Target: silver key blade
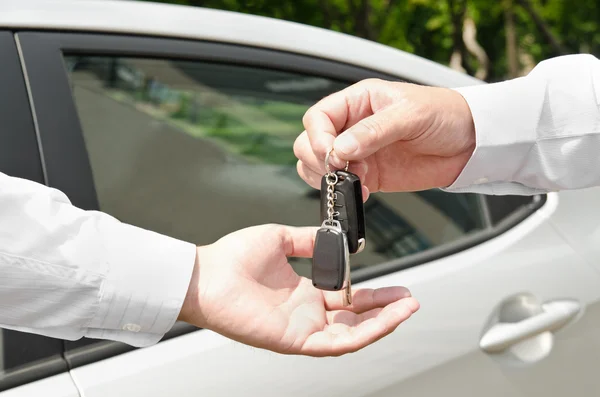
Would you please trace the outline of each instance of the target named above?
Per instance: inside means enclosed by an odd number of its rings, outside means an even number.
[[[352,303],[352,293],[350,281],[348,281],[348,283],[345,289],[342,291],[343,295],[343,306],[346,307],[351,305]]]
[[[347,239],[345,233],[343,238],[345,247],[345,265],[346,267],[345,272],[345,276],[344,289],[342,290],[343,298],[343,306],[346,307],[352,305],[351,275],[350,262],[350,257]]]

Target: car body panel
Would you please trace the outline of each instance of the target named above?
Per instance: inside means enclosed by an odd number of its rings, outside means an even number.
[[[0,393],[1,397],[33,397],[37,396],[60,397],[82,397],[72,378],[69,373],[63,373],[34,382],[10,389]]]
[[[553,217],[552,222],[560,233],[589,264],[600,273],[600,212],[597,208],[600,201],[600,188],[589,188],[577,190],[559,192],[563,204]]]
[[[181,396],[205,395],[224,396],[238,394],[268,396],[342,396],[346,395],[361,396],[431,395],[442,392],[451,396],[473,395],[502,396],[562,395],[569,379],[569,385],[594,384],[596,376],[587,366],[598,358],[598,346],[585,343],[591,336],[590,329],[581,329],[582,316],[553,337],[555,347],[546,358],[527,364],[485,354],[479,350],[478,341],[490,315],[501,301],[512,295],[528,293],[543,302],[566,297],[577,300],[583,306],[598,301],[598,275],[581,260],[577,260],[572,249],[548,221],[559,206],[558,195],[553,194],[541,209],[508,232],[476,247],[437,261],[361,283],[358,287],[377,287],[400,284],[408,286],[421,303],[421,310],[395,332],[368,348],[342,357],[318,359],[278,355],[239,344],[206,330],[197,331],[158,345],[71,370],[87,397],[103,396],[118,391],[134,396],[158,396],[170,393]],[[569,375],[554,374],[563,368],[565,359],[571,360]],[[598,306],[593,307],[594,316],[598,316]],[[577,395],[594,395],[583,391]]]

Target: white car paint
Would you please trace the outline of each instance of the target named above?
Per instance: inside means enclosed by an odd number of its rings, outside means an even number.
[[[503,234],[475,247],[432,262],[361,283],[356,287],[379,287],[389,285],[406,285],[421,302],[421,310],[394,333],[362,351],[341,357],[320,359],[278,355],[236,343],[207,330],[197,331],[150,347],[70,370],[74,383],[69,384],[62,375],[6,392],[1,395],[38,395],[41,384],[50,385],[44,394],[52,396],[69,396],[75,383],[83,396],[231,396],[414,396],[444,395],[453,396],[595,396],[600,385],[595,369],[600,358],[600,338],[594,328],[600,317],[600,282],[599,278],[600,212],[594,210],[600,198],[600,189],[551,194],[542,208]],[[321,29],[265,18],[204,9],[120,1],[5,0],[0,3],[0,27],[96,31],[175,37],[236,43],[312,55],[392,74],[425,84],[448,86],[479,84],[477,80],[415,56],[374,43]],[[582,310],[574,321],[557,332],[538,335],[523,342],[503,354],[490,355],[481,351],[479,343],[493,316],[504,301],[516,296],[528,296],[540,304],[565,299],[576,301]]]
[[[40,396],[63,397],[82,397],[71,376],[67,373],[57,375],[5,391],[0,394],[3,397],[25,397]]]
[[[86,397],[103,396],[116,392],[137,396],[160,396],[169,393],[180,396],[226,396],[240,394],[254,396],[343,396],[398,395],[410,387],[419,391],[419,395],[435,395],[444,391],[449,396],[471,395],[478,396],[535,395],[515,387],[507,370],[515,371],[514,376],[531,371],[535,364],[528,366],[506,357],[490,357],[479,351],[478,343],[485,324],[497,305],[507,297],[523,293],[533,294],[541,302],[568,297],[584,305],[599,301],[598,275],[574,254],[573,250],[557,233],[549,221],[560,205],[558,194],[552,194],[544,207],[507,233],[474,248],[440,260],[362,283],[360,287],[379,287],[389,285],[406,285],[421,302],[422,308],[416,315],[394,333],[375,344],[357,353],[336,358],[317,359],[292,356],[283,356],[241,345],[209,331],[198,331],[146,349],[129,353],[73,370],[72,375],[84,389]],[[451,379],[427,376],[428,372],[455,360],[459,375]],[[460,373],[462,358],[472,355],[478,356],[488,364]],[[562,378],[553,373],[539,386],[548,391],[561,390]],[[600,352],[591,347],[573,352],[577,355],[596,355]],[[558,369],[563,365],[551,356],[544,359]],[[496,378],[494,389],[489,390],[485,379]]]

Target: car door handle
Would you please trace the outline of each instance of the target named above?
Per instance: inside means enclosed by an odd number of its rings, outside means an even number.
[[[565,325],[577,315],[581,309],[578,302],[571,300],[562,300],[545,303],[541,305],[542,312],[518,322],[508,323],[497,323],[488,330],[480,340],[480,348],[486,352],[491,353],[498,353],[503,351],[511,346],[524,340],[545,332],[558,330]]]

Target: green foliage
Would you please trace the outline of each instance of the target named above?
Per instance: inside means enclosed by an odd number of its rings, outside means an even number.
[[[503,0],[298,0],[290,1],[268,0],[158,0],[164,3],[172,3],[212,8],[272,17],[330,29],[382,43],[448,65],[452,51],[458,47],[453,38],[454,28],[450,5],[454,4],[455,9],[466,1],[466,17],[472,18],[477,28],[477,41],[485,51],[491,63],[488,80],[499,80],[507,77],[507,67],[505,21],[505,9],[511,2]],[[515,17],[515,32],[520,56],[525,54],[535,62],[564,53],[600,53],[600,6],[597,0],[528,0],[532,10],[537,14],[561,48],[559,53],[556,43],[552,44],[520,0],[512,0],[512,7]],[[472,55],[465,63],[473,69],[478,68],[478,63]]]

